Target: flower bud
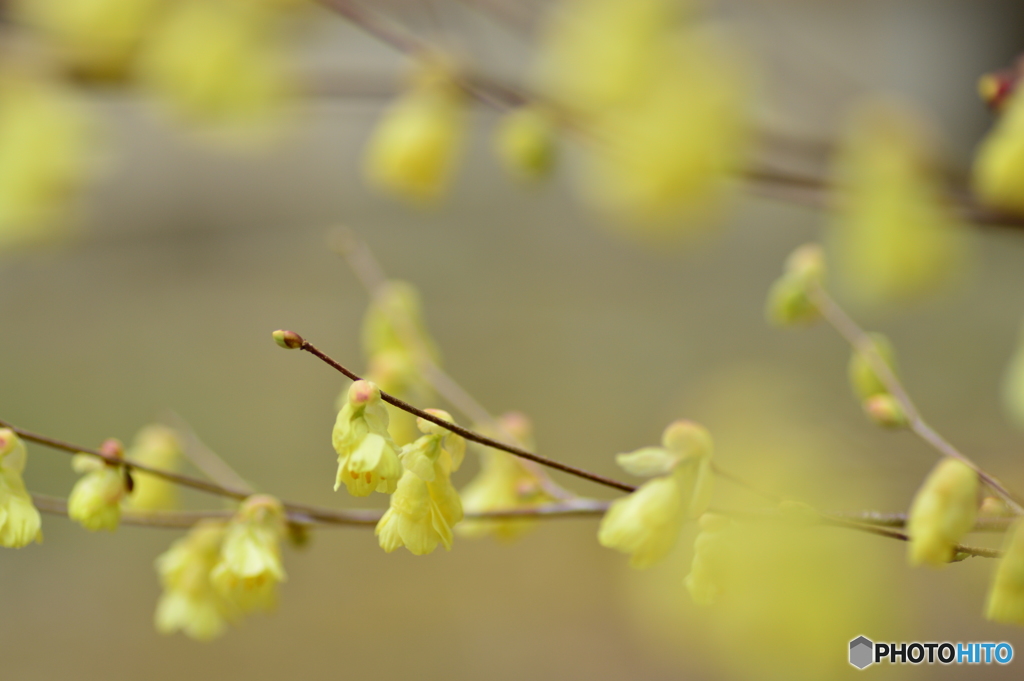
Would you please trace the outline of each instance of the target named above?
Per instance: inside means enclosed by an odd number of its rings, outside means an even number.
[[[905,412],[897,400],[889,394],[877,394],[864,401],[862,405],[865,413],[873,422],[882,427],[893,429],[905,428],[909,423]]]
[[[162,425],[151,425],[141,429],[136,435],[128,457],[133,461],[165,471],[176,471],[182,456],[181,444],[175,431]],[[154,510],[175,508],[177,501],[177,488],[173,483],[143,471],[134,471],[135,487],[125,501],[126,506],[138,510]]]
[[[979,146],[974,160],[972,181],[975,192],[987,205],[1019,214],[1024,212],[1024,95],[1019,87],[1007,99],[1000,118]]]
[[[1024,530],[1022,530],[1022,523],[1019,519],[1007,531],[1003,547],[1004,555],[999,561],[988,595],[985,615],[988,620],[1009,624],[1024,625]]]
[[[805,244],[794,251],[787,259],[783,274],[770,288],[766,306],[766,316],[771,323],[780,326],[814,323],[820,316],[820,312],[811,297],[812,287],[820,285],[824,277],[825,267],[823,252],[818,244]]]
[[[848,366],[848,377],[855,394],[862,401],[881,394],[888,394],[888,390],[882,379],[876,374],[871,361],[866,354],[858,350],[854,350]],[[892,373],[896,374],[895,352],[889,339],[880,333],[872,333],[871,337],[874,351],[889,368]]]
[[[973,528],[977,512],[979,483],[977,474],[969,467],[959,460],[947,457],[940,462],[928,476],[915,496],[908,515],[907,532],[910,537],[908,560],[913,567],[924,564],[940,567],[952,559],[954,548],[965,534]]]
[[[304,340],[296,332],[285,330],[277,330],[273,332],[273,337],[276,343],[281,347],[287,349],[297,349],[302,347]]]
[[[502,117],[495,135],[495,147],[498,157],[506,171],[515,178],[526,180],[535,180],[548,175],[553,167],[555,158],[555,143],[552,122],[548,113],[536,106],[523,106]]]
[[[332,434],[332,443],[337,454],[339,463],[335,485],[335,491],[343,484],[353,496],[367,496],[374,491],[385,493],[393,493],[403,471],[398,451],[388,431],[389,416],[376,385],[368,381],[356,381],[349,388],[345,404],[338,414]]]

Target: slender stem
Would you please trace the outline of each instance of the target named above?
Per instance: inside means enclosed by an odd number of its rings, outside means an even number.
[[[186,457],[209,478],[223,487],[231,488],[253,494],[256,490],[221,457],[204,443],[186,421],[179,415],[173,411],[168,411],[169,419],[174,422],[175,428],[184,440],[182,449]]]
[[[828,294],[820,285],[813,285],[809,293],[823,316],[855,350],[864,356],[879,379],[903,410],[911,430],[940,453],[959,460],[976,472],[980,479],[1006,501],[1015,514],[1024,515],[1024,503],[1004,486],[999,480],[985,471],[945,439],[925,421],[903,385],[885,360],[878,352],[872,339]]]
[[[542,518],[546,519],[599,516],[605,512],[610,502],[595,500],[575,500],[570,502],[559,502],[528,508],[465,514],[465,519],[492,520],[523,518]],[[125,525],[164,528],[187,528],[204,519],[230,519],[235,513],[229,510],[184,511],[180,510],[140,511],[122,511],[121,524]],[[311,509],[311,513],[301,511],[302,506],[290,504],[285,507],[288,520],[297,524],[324,526],[375,526],[383,515],[384,510],[360,509],[343,510]],[[61,498],[38,494],[32,494],[33,503],[40,512],[56,515],[67,516],[67,501]]]
[[[381,396],[384,401],[406,412],[435,424],[470,441],[508,453],[575,476],[584,479],[625,492],[633,492],[636,488],[625,483],[538,455],[525,449],[499,441],[440,418],[435,415],[414,406],[381,390]],[[287,332],[302,340],[298,348],[315,356],[353,381],[363,380],[362,378],[293,332]]]
[[[82,453],[91,455],[102,459],[114,465],[120,465],[130,469],[151,474],[177,484],[213,494],[240,500],[247,498],[250,494],[246,490],[233,488],[185,475],[160,469],[127,459],[123,459],[110,456],[98,450],[73,444],[19,428],[8,422],[0,419],[0,428],[8,428],[14,432],[23,439],[73,454]]]

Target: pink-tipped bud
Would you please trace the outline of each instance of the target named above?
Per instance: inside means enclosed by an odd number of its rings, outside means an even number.
[[[287,349],[297,349],[302,347],[304,341],[300,335],[292,331],[286,330],[277,330],[273,332],[273,337],[276,343],[281,347]]]

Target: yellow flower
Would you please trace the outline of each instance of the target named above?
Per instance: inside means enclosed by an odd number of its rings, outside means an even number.
[[[715,602],[728,587],[730,573],[736,560],[735,551],[731,535],[736,523],[727,517],[711,513],[707,513],[700,517],[700,532],[695,540],[693,561],[690,572],[685,579],[685,585],[694,601],[701,605],[709,605]]]
[[[134,461],[167,471],[177,470],[182,453],[177,433],[172,429],[159,425],[151,425],[141,429],[137,434],[127,457]],[[173,509],[177,504],[177,488],[173,483],[141,471],[133,472],[134,488],[131,494],[125,501],[125,507],[139,510]]]
[[[936,466],[926,479],[914,499],[908,515],[907,530],[910,537],[908,560],[913,567],[923,564],[941,567],[953,558],[954,547],[974,525],[979,502],[978,498],[979,484],[977,474],[966,465],[958,460],[947,457]]]
[[[280,555],[280,543],[286,529],[284,508],[277,499],[264,495],[256,495],[246,499],[227,528],[218,560],[211,573],[211,580],[220,593],[243,612],[272,609],[276,604],[276,585],[286,579]]]
[[[68,500],[68,517],[91,531],[106,530],[113,531],[117,529],[121,515],[121,503],[128,493],[123,466],[111,464],[94,456],[85,454],[76,454],[72,460],[72,466],[76,472],[84,473],[72,490]],[[100,450],[121,458],[122,448],[119,442],[111,439],[103,443]]]
[[[274,30],[274,14],[265,4],[230,0],[175,0],[145,45],[139,60],[139,74],[141,81],[186,119],[221,124],[259,124],[267,122],[280,110],[288,91],[286,69]]]
[[[35,508],[22,480],[27,455],[25,445],[11,429],[0,429],[0,546],[11,548],[21,548],[33,542],[42,542],[41,521],[39,513]]]
[[[339,464],[335,485],[335,491],[343,484],[353,496],[366,496],[375,491],[391,494],[395,490],[402,472],[402,466],[397,449],[388,431],[389,417],[377,386],[368,381],[357,381],[350,386],[346,403],[339,413],[332,434],[333,445],[338,455]]]
[[[1021,522],[1017,521],[1008,529],[1003,548],[1004,555],[999,562],[988,595],[986,609],[986,619],[1002,623],[1024,625],[1024,533],[1021,529]]]
[[[677,421],[669,426],[663,434],[663,448],[650,447],[616,457],[618,463],[629,472],[640,475],[660,475],[640,486],[635,492],[612,503],[599,527],[598,540],[602,545],[631,555],[630,565],[636,568],[646,568],[663,559],[675,545],[681,528],[685,521],[703,514],[710,502],[713,477],[710,462],[712,443],[708,432],[699,425],[686,421]]]
[[[1020,87],[1010,96],[994,129],[987,135],[978,148],[973,167],[973,186],[979,197],[989,205],[1017,213],[1024,213],[1024,94]]]
[[[465,125],[465,96],[443,72],[422,78],[420,84],[394,102],[384,114],[371,135],[364,153],[365,174],[372,185],[395,195],[422,203],[435,201],[445,192],[451,180],[461,151]],[[444,66],[426,65],[426,69],[435,68],[441,70]]]
[[[196,524],[185,537],[176,542],[155,561],[163,590],[155,614],[155,626],[160,633],[169,634],[179,631],[196,640],[211,640],[223,634],[228,623],[237,617],[238,610],[214,588],[209,575],[219,560],[226,527],[224,521],[204,520]]]
[[[855,394],[862,402],[879,395],[888,395],[889,392],[881,378],[876,374],[872,363],[864,353],[854,349],[848,365],[848,376],[850,384]],[[892,373],[896,376],[896,364],[894,347],[887,337],[879,333],[872,333],[871,337],[875,351],[890,369]]]
[[[402,477],[396,491],[391,497],[389,508],[379,522],[375,530],[382,548],[389,553],[403,546],[416,555],[426,555],[435,550],[440,542],[447,551],[451,549],[453,538],[452,528],[463,518],[461,502],[457,492],[446,476],[428,483],[408,469]]]
[[[665,63],[649,91],[631,101],[591,116],[588,126],[597,141],[588,148],[580,170],[580,189],[588,202],[652,236],[674,236],[680,231],[680,218],[704,220],[713,215],[722,201],[728,172],[737,166],[744,137],[740,104],[732,76],[712,71],[715,58],[700,40],[692,45],[681,44],[678,58]]]
[[[780,326],[811,323],[820,318],[820,312],[811,297],[812,287],[821,285],[824,275],[825,267],[824,258],[820,247],[816,244],[806,244],[793,252],[787,260],[783,275],[771,286],[766,307],[766,315],[771,322]]]
[[[947,199],[932,154],[933,143],[925,134],[927,122],[899,108],[882,105],[860,111],[841,149],[837,172],[845,192],[829,234],[840,281],[849,293],[868,305],[913,298],[949,283],[963,270],[968,250],[964,228]]]
[[[23,20],[42,30],[76,70],[86,75],[101,78],[119,78],[125,75],[132,57],[148,31],[163,4],[163,0],[20,0],[16,9]]]
[[[465,439],[434,423],[422,418],[417,418],[417,426],[423,436],[402,448],[402,462],[405,468],[413,472],[427,483],[448,476],[460,467],[465,453]],[[428,408],[427,412],[449,422],[454,421],[447,411]]]
[[[90,126],[84,112],[71,97],[55,86],[23,76],[0,73],[0,247],[54,236],[58,219],[65,211],[69,198],[82,183],[87,171],[87,158],[90,145]]]
[[[535,180],[549,175],[554,165],[556,152],[554,126],[549,113],[538,106],[523,106],[507,114],[500,120],[495,136],[494,145],[498,158],[507,172],[514,177],[521,180]]]
[[[375,291],[363,320],[361,329],[363,350],[369,358],[385,353],[399,352],[415,358],[423,356],[436,364],[439,360],[439,352],[429,333],[425,322],[421,297],[417,289],[410,283],[399,280],[389,280]]]
[[[450,551],[453,539],[452,528],[464,517],[460,498],[450,480],[450,473],[459,467],[464,456],[465,444],[464,439],[422,418],[416,422],[423,436],[402,449],[402,461],[406,469],[391,499],[389,508],[379,522],[376,529],[381,547],[389,553],[403,545],[416,555],[424,555],[432,552],[440,542]],[[440,410],[427,410],[444,420],[451,421],[450,415]]]

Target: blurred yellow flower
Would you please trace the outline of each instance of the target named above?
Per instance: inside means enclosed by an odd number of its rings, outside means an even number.
[[[412,89],[398,98],[383,114],[373,131],[364,152],[364,171],[369,182],[381,190],[418,203],[430,203],[440,198],[449,187],[462,147],[466,116],[464,95],[449,76],[439,72],[446,66],[432,62],[421,67],[434,72],[422,76]]]
[[[114,465],[94,456],[85,454],[76,454],[72,459],[72,466],[76,472],[85,474],[76,482],[68,498],[68,517],[91,531],[105,530],[113,531],[118,528],[121,516],[121,503],[128,494],[124,468],[119,465]],[[108,440],[101,446],[101,450],[121,458],[122,450],[120,443],[115,440]]]
[[[1018,87],[1003,108],[997,123],[981,143],[977,151],[973,167],[973,186],[980,199],[991,206],[1017,213],[1024,213],[1024,92]]]
[[[163,591],[157,606],[154,619],[157,630],[164,635],[181,631],[192,639],[207,641],[218,637],[224,633],[227,624],[238,616],[238,610],[214,588],[210,575],[219,560],[227,523],[217,520],[203,520],[196,524],[184,538],[178,540],[164,553],[157,558],[156,565]]]
[[[0,247],[51,237],[74,192],[83,184],[88,167],[87,159],[91,145],[89,120],[85,113],[70,96],[56,86],[27,76],[5,73],[0,75]]]
[[[1004,555],[999,562],[988,595],[986,609],[986,618],[993,621],[1009,624],[1024,625],[1024,533],[1021,529],[1022,523],[1018,520],[1008,529],[1003,546]]]
[[[280,111],[289,91],[289,86],[283,50],[279,48],[275,27],[275,13],[264,3],[229,0],[177,0],[172,3],[146,43],[139,57],[139,80],[187,120],[245,127],[270,123]]]
[[[682,526],[689,519],[696,518],[707,509],[713,488],[713,473],[711,469],[712,442],[710,436],[703,427],[688,421],[677,421],[670,425],[663,434],[663,448],[648,448],[617,456],[618,463],[630,473],[642,475],[660,475],[640,486],[635,492],[612,503],[599,527],[598,540],[602,545],[631,555],[630,565],[635,568],[646,568],[664,559],[676,544]]]
[[[848,294],[864,304],[876,304],[911,299],[939,288],[957,279],[966,265],[969,244],[966,239],[966,231],[945,196],[934,156],[935,145],[926,132],[929,125],[912,112],[891,105],[877,104],[859,111],[841,147],[836,172],[844,191],[829,234],[839,280]]]
[[[165,426],[153,424],[145,427],[138,432],[127,455],[132,460],[162,470],[173,472],[177,470],[182,456],[181,444],[177,433],[172,429]],[[177,486],[166,480],[137,470],[133,474],[134,482],[134,489],[124,502],[126,508],[145,511],[149,510],[172,509],[177,505]]]
[[[539,88],[580,130],[582,156],[579,168],[579,188],[585,200],[619,220],[635,234],[646,236],[668,236],[682,233],[679,217],[705,222],[718,208],[727,172],[737,167],[745,142],[742,80],[738,63],[721,41],[699,27],[686,16],[685,4],[663,0],[578,0],[563,3],[552,17],[539,55],[536,79]]]
[[[27,23],[43,31],[62,56],[75,70],[88,76],[104,79],[122,78],[129,71],[131,59],[165,4],[165,0],[17,0],[16,13]]]
[[[499,120],[494,140],[494,147],[498,158],[507,173],[517,179],[529,181],[540,179],[549,175],[555,163],[556,151],[555,128],[551,114],[541,107],[534,105],[526,105],[518,108],[506,114]]]
[[[693,563],[684,583],[694,601],[701,605],[709,605],[715,602],[723,590],[729,588],[729,575],[738,558],[731,535],[736,523],[727,517],[712,513],[707,513],[700,517],[700,532],[695,540]]]
[[[0,546],[11,548],[21,548],[33,542],[41,542],[42,538],[40,517],[25,486],[22,478],[27,456],[25,445],[12,430],[4,428],[0,430]]]
[[[479,446],[481,472],[460,491],[464,512],[471,513],[527,509],[556,501],[545,489],[543,481],[522,459],[507,453]],[[491,520],[466,520],[458,525],[457,532],[465,537],[480,537],[490,534],[500,539],[512,540],[535,526],[537,520],[529,518],[504,518]],[[498,421],[500,432],[487,433],[505,441],[511,436],[517,444],[533,450],[532,425],[526,415],[515,412],[501,415]]]
[[[822,284],[825,271],[824,256],[820,247],[816,244],[805,244],[794,251],[787,259],[782,276],[771,286],[766,305],[766,316],[770,322],[779,326],[813,323],[820,318],[820,312],[812,299],[812,288]]]
[[[334,490],[344,484],[352,496],[368,496],[374,491],[391,494],[395,491],[403,470],[398,451],[388,431],[389,416],[376,385],[369,381],[361,380],[353,383],[348,390],[347,400],[338,415],[332,434],[332,441],[339,463]]]
[[[858,350],[853,350],[848,365],[848,377],[851,387],[859,400],[864,401],[876,396],[890,394],[885,384],[873,368],[873,364],[866,355]],[[874,350],[890,369],[892,373],[896,375],[896,364],[894,347],[886,336],[880,333],[869,334],[873,343]]]
[[[977,474],[961,461],[947,457],[938,464],[928,476],[915,496],[908,515],[907,532],[910,537],[908,556],[909,563],[914,566],[925,564],[935,567],[941,567],[953,559],[955,546],[974,524],[979,504],[979,483]]]
[[[277,584],[286,580],[280,553],[280,543],[286,529],[284,508],[277,499],[264,495],[254,495],[245,500],[227,528],[221,548],[219,558],[210,575],[213,584],[219,593],[244,612],[256,610],[271,610],[276,604]]]

